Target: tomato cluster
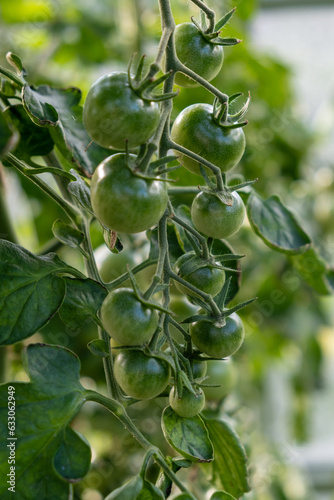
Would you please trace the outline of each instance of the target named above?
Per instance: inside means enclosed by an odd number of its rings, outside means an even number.
[[[228,290],[224,268],[203,243],[204,238],[221,239],[231,236],[241,228],[245,215],[245,208],[239,193],[225,185],[225,174],[238,164],[245,150],[245,136],[239,119],[244,113],[228,114],[229,101],[227,95],[225,100],[215,99],[213,105],[199,103],[187,107],[177,116],[168,135],[169,144],[175,151],[181,166],[198,175],[202,175],[207,185],[193,199],[191,210],[193,251],[184,252],[175,263],[174,270],[165,270],[174,280],[177,291],[186,296],[195,305],[206,298],[210,304],[209,312],[202,309],[190,325],[189,332],[195,352],[179,345],[188,364],[181,362],[181,367],[188,376],[189,384],[179,383],[179,364],[167,357],[171,354],[156,347],[167,311],[139,290],[132,275],[133,288],[118,288],[110,292],[103,303],[100,313],[102,325],[117,347],[114,363],[114,376],[125,395],[138,399],[150,399],[165,393],[168,385],[173,383],[169,395],[170,406],[180,417],[189,418],[196,416],[205,405],[205,374],[217,361],[232,355],[240,348],[244,338],[244,329],[240,318],[236,313],[229,314],[223,304]],[[164,213],[171,215],[165,171],[161,170],[164,161],[152,160],[155,147],[149,148],[159,131],[160,110],[155,97],[146,91],[154,85],[151,75],[142,81],[123,72],[115,72],[102,77],[94,83],[87,96],[83,116],[85,127],[92,140],[101,146],[117,150],[97,167],[91,181],[91,204],[95,215],[105,229],[128,234],[142,232],[158,224]],[[177,85],[187,88],[199,85],[193,73],[210,82],[219,72],[224,60],[223,44],[215,39],[219,33],[207,33],[191,22],[176,26],[174,37],[178,65],[174,80]],[[227,391],[225,386],[222,391],[217,390],[217,398]],[[213,394],[214,388],[207,387],[208,394]],[[198,237],[198,243],[194,242],[194,230]],[[153,168],[154,163],[159,165],[160,170]]]

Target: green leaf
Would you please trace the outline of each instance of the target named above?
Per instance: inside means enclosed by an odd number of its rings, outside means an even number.
[[[53,150],[54,144],[48,129],[38,126],[32,122],[22,104],[18,104],[7,107],[4,114],[11,122],[20,133],[20,138],[18,146],[15,149],[15,155],[20,159],[29,163],[32,156],[43,156],[48,154]]]
[[[87,473],[89,465],[87,444],[69,428],[69,424],[79,411],[86,398],[86,392],[79,382],[80,362],[76,355],[63,347],[40,344],[33,344],[24,349],[23,357],[24,366],[30,378],[30,383],[16,382],[0,385],[0,432],[2,441],[15,443],[16,461],[15,465],[16,487],[15,495],[18,499],[67,500],[69,492],[68,482],[75,481]],[[7,425],[8,407],[8,396],[14,386],[15,407],[16,417],[14,436],[10,436]],[[0,448],[0,475],[5,478],[8,473],[8,448],[4,446]],[[4,481],[0,481],[0,497],[6,498],[8,484]],[[61,480],[55,472],[54,465],[63,472]],[[18,437],[15,441],[7,440],[11,437]],[[61,457],[65,462],[60,462]]]
[[[133,500],[137,498],[141,491],[143,486],[144,482],[141,476],[137,475],[128,482],[119,488],[115,490],[106,497],[105,500]]]
[[[150,482],[144,479],[143,482],[143,487],[139,494],[136,498],[136,500],[163,500],[166,498],[165,497],[160,489]],[[119,497],[122,498],[124,497]]]
[[[265,200],[252,193],[247,202],[247,212],[250,223],[255,233],[271,248],[277,251],[289,254],[296,254],[301,253],[307,250],[311,244],[311,239],[304,231],[297,220],[294,214],[287,208],[283,204],[278,196],[274,195]]]
[[[6,240],[0,240],[0,345],[6,345],[15,343],[32,335],[48,322],[61,306],[65,293],[65,282],[57,273],[71,272],[71,268],[59,259],[57,255],[52,253],[39,257],[34,255],[27,250]]]
[[[74,431],[71,427],[67,426],[63,430],[61,443],[54,457],[53,462],[54,468],[60,477],[70,482],[78,482],[84,477],[90,468],[91,458],[91,450],[89,445],[85,438]]]
[[[79,105],[81,98],[81,91],[77,88],[73,87],[63,88],[57,88],[46,85],[42,85],[38,87],[25,85],[22,92],[23,103],[30,117],[37,125],[50,127],[50,132],[53,139],[59,150],[65,158],[79,170],[87,176],[91,176],[99,163],[113,152],[111,150],[100,147],[96,143],[92,143],[84,127],[82,120],[82,106]]]
[[[70,182],[68,186],[68,190],[77,200],[82,208],[89,213],[95,217],[91,204],[90,195],[90,190],[81,176],[72,168],[69,172],[78,180]]]
[[[183,456],[188,459],[194,462],[209,462],[213,460],[213,448],[208,433],[208,431],[201,417],[197,416],[190,418],[184,418],[179,416],[173,411],[171,407],[167,407],[162,414],[162,428],[165,438],[169,444]]]
[[[17,144],[19,140],[19,134],[15,131],[12,128],[5,116],[3,112],[0,112],[0,160],[7,153],[13,150]]]
[[[103,301],[109,292],[99,283],[91,279],[74,279],[65,277],[64,280],[66,284],[66,293],[64,301],[59,312],[59,315],[62,321],[70,328],[74,330],[82,327],[86,320],[90,318],[97,320],[97,312],[101,307]]]
[[[109,355],[108,348],[105,341],[101,339],[94,339],[87,344],[88,349],[95,355],[101,357],[108,357]]]
[[[247,459],[245,451],[240,441],[238,436],[231,426],[226,422],[222,420],[204,419],[205,423],[214,448],[214,460],[211,465],[213,483],[234,497],[238,498],[250,490],[248,482]]]
[[[73,248],[76,248],[80,246],[84,239],[84,234],[80,231],[65,223],[58,218],[54,223],[52,227],[52,231],[55,237],[64,244]]]
[[[324,295],[329,295],[334,293],[334,284],[333,280],[334,272],[324,258],[320,256],[315,248],[311,247],[307,251],[300,255],[291,257],[291,261],[303,279],[318,293]]]
[[[210,498],[210,500],[236,500],[235,497],[223,491],[217,491],[213,493],[213,494]]]
[[[26,75],[26,71],[24,68],[21,60],[20,57],[15,54],[11,52],[8,52],[6,55],[7,62],[14,68],[19,76],[23,75],[25,76]]]

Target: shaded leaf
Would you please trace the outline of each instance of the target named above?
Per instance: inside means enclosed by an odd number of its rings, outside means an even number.
[[[292,257],[291,261],[303,279],[318,293],[324,295],[329,295],[334,293],[334,281],[333,283],[334,270],[330,268],[329,264],[320,256],[315,248],[312,247],[302,254]]]
[[[214,460],[210,466],[212,471],[212,477],[214,485],[221,488],[232,496],[238,498],[244,493],[251,491],[248,483],[247,460],[246,454],[238,436],[231,426],[226,422],[222,420],[204,419],[211,440],[214,448]]]
[[[66,159],[78,169],[87,176],[91,176],[99,163],[113,152],[111,150],[100,147],[96,143],[92,143],[84,127],[82,120],[82,106],[79,104],[81,99],[81,91],[77,88],[73,87],[63,88],[57,88],[46,85],[42,85],[37,87],[25,85],[22,92],[23,103],[30,117],[37,125],[50,127],[50,132],[53,139],[59,150]]]
[[[144,479],[143,483],[143,487],[139,494],[136,498],[136,500],[163,500],[166,498],[165,497],[160,489],[156,486],[150,482]]]
[[[183,456],[188,459],[195,462],[209,462],[213,460],[213,448],[205,425],[201,417],[197,416],[190,418],[184,418],[179,416],[173,411],[171,407],[167,407],[162,414],[162,428],[165,438],[169,444]]]
[[[64,244],[73,248],[78,248],[84,239],[84,234],[82,232],[58,219],[54,223],[52,227],[52,231],[55,237]]]
[[[49,321],[59,308],[65,295],[65,281],[56,274],[66,272],[71,274],[72,268],[60,260],[56,254],[51,253],[44,256],[36,256],[25,249],[6,240],[0,240],[0,345],[8,345],[31,336]]]
[[[27,114],[27,113],[22,104],[18,104],[7,107],[4,114],[13,124],[20,134],[20,139],[18,145],[15,149],[15,155],[20,159],[29,163],[31,156],[43,156],[48,154],[53,150],[54,144],[48,129],[36,125]]]
[[[250,224],[255,233],[271,248],[277,251],[289,254],[297,254],[306,251],[311,244],[311,239],[304,231],[297,220],[294,214],[283,204],[278,196],[274,195],[264,200],[252,193],[247,202],[247,212]]]
[[[94,354],[94,355],[102,357],[108,357],[109,355],[108,348],[105,341],[101,339],[95,339],[91,341],[87,344],[88,349]]]
[[[223,491],[217,491],[213,493],[213,494],[210,498],[210,500],[236,500],[235,497]]]
[[[137,475],[128,482],[122,486],[118,488],[109,494],[104,500],[133,500],[137,498],[141,491],[143,486],[144,482],[141,476]]]
[[[3,112],[0,112],[0,160],[7,153],[13,150],[17,144],[19,140],[19,135],[16,131],[12,129],[11,125],[8,122]]]
[[[77,180],[73,181],[68,184],[68,190],[76,199],[79,203],[82,208],[89,213],[95,217],[91,204],[90,195],[90,190],[81,176],[73,169],[71,169],[70,172]]]
[[[64,280],[66,284],[66,294],[59,313],[61,320],[70,328],[74,330],[78,328],[81,328],[87,319],[91,318],[95,320],[97,319],[97,312],[101,307],[103,301],[109,292],[99,283],[91,279],[74,279],[65,277]]]
[[[63,431],[62,440],[58,449],[53,459],[53,466],[60,477],[70,482],[78,482],[86,475],[89,469],[91,461],[91,450],[89,445],[85,438],[74,431],[71,427],[67,426]]]
[[[12,385],[14,388],[16,411],[16,425],[14,433],[18,438],[15,442],[17,460],[15,465],[16,483],[15,496],[20,499],[59,500],[67,500],[69,492],[68,484],[56,475],[53,465],[55,459],[58,466],[66,465],[67,481],[76,481],[80,476],[88,471],[88,450],[85,442],[85,458],[82,457],[83,449],[82,441],[77,434],[73,440],[73,433],[68,426],[78,412],[86,398],[86,392],[79,382],[80,361],[74,353],[62,347],[42,344],[33,344],[24,349],[23,362],[30,379],[30,383],[16,382],[0,385],[0,431],[2,440],[7,440],[8,434],[7,422],[8,406],[8,394]],[[0,469],[1,477],[5,477],[8,472],[8,448],[0,447]],[[5,499],[8,485],[3,480],[0,484],[0,496]],[[60,464],[59,457],[67,458],[64,463]],[[63,442],[64,436],[68,442]],[[67,449],[70,443],[71,450]]]

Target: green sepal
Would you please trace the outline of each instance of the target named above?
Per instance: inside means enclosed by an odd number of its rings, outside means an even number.
[[[87,344],[87,346],[91,353],[95,355],[95,356],[104,357],[108,357],[109,353],[108,348],[105,341],[101,339],[94,339]]]

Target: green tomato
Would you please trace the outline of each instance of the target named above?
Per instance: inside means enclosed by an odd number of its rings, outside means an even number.
[[[194,379],[199,378],[201,378],[205,376],[207,371],[207,362],[205,361],[196,360],[194,359],[195,360],[191,360],[191,367]]]
[[[94,213],[103,225],[117,232],[136,233],[146,230],[158,223],[166,208],[168,199],[167,188],[164,182],[147,180],[134,175],[126,166],[126,154],[118,153],[107,158],[98,166],[94,173],[91,184],[91,200]],[[135,158],[134,155],[130,155],[130,160]]]
[[[240,196],[237,192],[232,192],[232,196],[233,202],[231,206],[224,204],[218,197],[213,194],[204,192],[200,192],[194,199],[191,208],[191,216],[196,229],[205,235],[217,239],[221,239],[226,238],[236,233],[242,226],[246,213],[244,204]]]
[[[226,318],[226,324],[222,327],[217,327],[211,321],[205,320],[201,320],[191,325],[189,331],[191,335],[193,342],[198,349],[209,356],[215,358],[225,358],[235,353],[239,349],[243,342],[244,338],[244,329],[243,324],[240,318],[236,313],[233,313]]]
[[[169,402],[172,409],[180,416],[186,418],[190,418],[195,416],[202,411],[205,403],[205,397],[203,392],[201,388],[196,389],[197,394],[196,396],[185,387],[183,387],[182,396],[180,399],[176,388],[174,385],[170,392],[169,398]]]
[[[205,380],[205,384],[219,385],[221,387],[203,387],[205,395],[208,400],[214,400],[218,401],[227,396],[234,388],[237,382],[237,371],[231,357],[224,360],[209,360],[207,363],[207,370],[206,374],[208,378]]]
[[[170,367],[168,363],[162,359],[146,355],[140,350],[122,350],[117,356],[114,363],[114,371],[115,377],[121,388],[127,395],[137,399],[149,399],[157,396],[167,387],[170,377]]]
[[[177,272],[179,276],[192,285],[204,292],[214,297],[219,293],[225,281],[225,271],[211,266],[209,263],[203,267],[198,268],[190,272],[184,270],[189,267],[189,262],[191,262],[194,266],[203,264],[203,258],[196,256],[195,252],[191,251],[184,254],[176,261],[175,266]],[[188,288],[175,280],[175,285],[181,293],[197,296],[197,294],[188,289]]]
[[[142,344],[150,340],[158,325],[158,314],[156,310],[144,306],[136,297],[132,289],[128,288],[119,288],[109,293],[102,304],[101,311],[101,321],[104,328],[111,337],[121,345],[126,345],[130,346]]]
[[[127,72],[113,72],[100,78],[94,83],[89,91],[84,105],[83,114],[84,125],[89,135],[95,142],[101,146],[118,150],[125,150],[127,140],[128,148],[134,148],[146,142],[154,133],[160,118],[159,105],[155,102],[149,102],[142,99],[133,91],[129,84]]]
[[[206,80],[210,81],[218,74],[222,67],[224,58],[224,51],[222,46],[207,41],[198,30],[193,23],[183,23],[176,26],[175,33],[175,46],[177,55],[179,59],[185,66],[193,71]],[[201,85],[178,71],[175,77],[175,84],[184,87],[197,87]]]
[[[172,139],[178,144],[197,154],[218,167],[222,172],[226,172],[230,170],[238,164],[242,157],[245,149],[246,142],[244,133],[242,128],[227,129],[223,127],[216,122],[213,115],[213,105],[199,103],[187,107],[178,115],[173,125],[171,132]],[[194,159],[176,152],[179,157],[178,162],[194,174],[201,175],[199,165]],[[207,174],[212,175],[212,171],[206,167]]]

